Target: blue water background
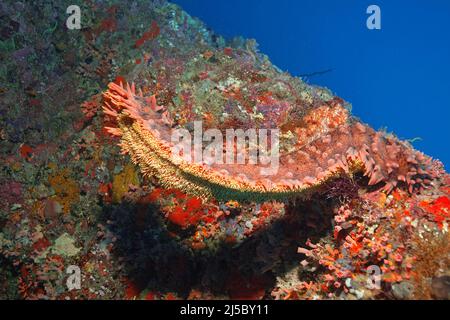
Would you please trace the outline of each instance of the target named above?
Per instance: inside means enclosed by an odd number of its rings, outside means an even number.
[[[259,44],[260,51],[268,55],[272,62],[280,68],[296,76],[331,69],[331,72],[310,77],[307,82],[327,87],[352,104],[354,114],[377,129],[384,128],[404,139],[422,138],[413,144],[416,148],[442,161],[449,170],[450,160],[450,0],[388,0],[380,1],[344,0],[173,0],[190,14],[199,18],[219,34],[229,38],[240,35],[246,38],[255,38]],[[366,8],[373,3],[381,8],[381,30],[368,30],[366,26]]]

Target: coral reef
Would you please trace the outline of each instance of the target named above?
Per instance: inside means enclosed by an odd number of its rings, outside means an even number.
[[[163,0],[123,2],[83,1],[83,29],[68,31],[61,16],[71,1],[0,2],[0,41],[2,64],[0,71],[0,164],[0,299],[287,299],[449,299],[450,266],[449,228],[450,216],[450,178],[439,161],[426,156],[395,136],[373,129],[352,116],[347,103],[324,88],[316,87],[280,71],[257,49],[256,41],[239,38],[225,40],[177,6]],[[263,176],[260,165],[237,164],[233,165],[175,162],[169,153],[171,129],[193,131],[192,122],[201,120],[205,129],[280,128],[280,163],[278,175]],[[81,269],[81,287],[70,289],[66,283],[70,265]]]

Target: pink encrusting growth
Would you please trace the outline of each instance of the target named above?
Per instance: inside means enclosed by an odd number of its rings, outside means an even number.
[[[137,92],[134,84],[125,86],[110,83],[108,89],[104,94],[104,113],[115,121],[116,126],[107,128],[108,132],[121,138],[122,152],[129,153],[134,163],[139,165],[143,174],[156,176],[164,186],[179,189],[190,194],[204,198],[242,199],[257,200],[275,199],[308,193],[328,180],[341,175],[351,175],[357,172],[361,172],[368,177],[368,186],[378,185],[388,192],[401,183],[411,192],[427,187],[443,170],[441,164],[413,149],[410,145],[382,132],[377,132],[352,117],[339,98],[332,99],[306,111],[300,119],[292,119],[288,126],[294,129],[297,138],[294,148],[288,152],[280,152],[278,173],[267,177],[261,173],[262,164],[213,164],[189,162],[171,153],[172,148],[171,135],[174,120],[168,108],[157,105],[155,94],[145,98],[141,92]]]

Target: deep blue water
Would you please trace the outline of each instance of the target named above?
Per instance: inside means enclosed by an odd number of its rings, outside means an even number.
[[[327,73],[310,77],[307,82],[327,87],[352,104],[354,114],[377,129],[384,127],[404,139],[422,138],[413,144],[416,148],[444,162],[448,171],[450,161],[450,0],[371,0],[221,0],[173,0],[190,14],[199,18],[218,33],[228,38],[239,35],[257,40],[261,52],[267,54],[276,66],[296,76],[329,69],[333,70]],[[381,30],[368,30],[366,26],[366,8],[373,3],[381,8]]]

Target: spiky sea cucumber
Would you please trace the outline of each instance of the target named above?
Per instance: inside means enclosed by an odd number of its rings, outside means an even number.
[[[133,162],[139,166],[144,176],[156,176],[164,187],[175,188],[192,195],[207,199],[264,201],[268,200],[307,196],[328,180],[341,175],[351,175],[359,171],[369,178],[368,185],[379,185],[384,191],[389,192],[400,183],[411,192],[422,189],[438,176],[442,169],[430,158],[391,135],[376,131],[352,117],[340,99],[336,98],[311,109],[300,120],[292,124],[297,134],[297,139],[294,150],[280,154],[280,170],[275,176],[265,177],[260,174],[260,165],[240,164],[212,164],[188,162],[178,158],[171,152],[172,144],[170,138],[173,120],[167,108],[157,105],[155,95],[144,97],[142,92],[137,93],[135,85],[110,83],[104,95],[104,113],[115,121],[116,126],[106,128],[110,133],[121,137],[120,145],[123,152],[129,154]]]

